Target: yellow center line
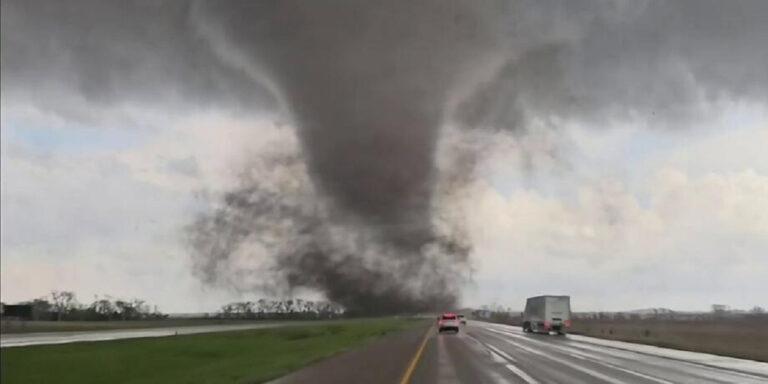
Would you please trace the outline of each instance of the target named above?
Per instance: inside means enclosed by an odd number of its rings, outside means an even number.
[[[425,336],[418,350],[410,363],[401,380],[399,384],[409,384],[412,375],[422,355],[428,340],[432,333],[433,327],[435,325],[431,325],[427,331]]]

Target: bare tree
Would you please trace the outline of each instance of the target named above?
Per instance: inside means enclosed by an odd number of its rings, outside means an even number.
[[[98,296],[95,301],[91,304],[91,308],[98,316],[105,317],[109,320],[111,320],[112,316],[116,311],[115,307],[109,299],[107,298],[98,299]]]
[[[131,304],[134,311],[134,315],[138,318],[141,318],[150,311],[144,300],[138,299],[133,299]]]
[[[69,312],[70,309],[72,309],[76,302],[74,293],[70,291],[51,291],[51,299],[53,308],[56,313],[56,319],[57,321],[61,320],[62,314]]]
[[[137,309],[135,306],[134,302],[127,301],[121,300],[116,300],[114,304],[118,311],[122,320],[131,320],[137,318]]]

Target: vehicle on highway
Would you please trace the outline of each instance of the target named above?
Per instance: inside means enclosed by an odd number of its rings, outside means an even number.
[[[466,325],[467,323],[467,321],[465,315],[461,314],[459,314],[458,317],[459,320],[461,325]]]
[[[559,335],[564,335],[571,324],[570,296],[560,296],[545,295],[528,298],[523,316],[523,332],[545,333],[556,332]]]
[[[438,333],[452,331],[455,333],[459,333],[459,321],[458,316],[452,313],[444,313],[441,317],[438,323]]]

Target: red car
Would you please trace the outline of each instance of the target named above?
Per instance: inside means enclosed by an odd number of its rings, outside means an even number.
[[[444,331],[452,331],[455,333],[459,333],[459,320],[456,314],[450,313],[444,313],[440,318],[438,324],[438,332],[441,333]]]

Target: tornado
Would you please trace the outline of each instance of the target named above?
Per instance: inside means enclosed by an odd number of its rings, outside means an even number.
[[[191,8],[190,24],[221,61],[269,89],[295,131],[297,151],[260,153],[238,187],[225,195],[220,205],[192,224],[191,241],[195,271],[206,282],[229,284],[240,290],[253,289],[291,293],[304,288],[317,291],[356,314],[407,312],[452,307],[472,271],[471,243],[460,222],[462,216],[445,197],[471,180],[475,165],[485,157],[485,146],[459,142],[452,166],[438,170],[436,158],[446,124],[492,139],[494,134],[524,135],[544,128],[556,133],[561,122],[572,121],[598,129],[614,121],[644,121],[660,130],[694,126],[702,111],[733,101],[762,102],[766,96],[765,41],[765,2],[744,0],[728,6],[716,1],[655,1],[632,3],[616,1],[505,1],[482,3],[425,0],[376,2],[332,1],[200,2]]]
[[[263,213],[246,215],[261,223],[272,212],[275,220],[289,218],[292,235],[283,240],[293,245],[272,247],[266,252],[276,261],[270,268],[271,277],[292,287],[314,288],[353,312],[370,313],[416,311],[453,305],[468,267],[469,243],[456,232],[445,234],[435,228],[434,201],[436,175],[435,156],[437,141],[451,94],[462,77],[488,48],[489,36],[484,25],[485,14],[460,1],[378,2],[337,1],[329,2],[282,1],[205,4],[198,9],[207,37],[220,46],[224,41],[251,67],[266,78],[296,129],[303,163],[314,193],[303,197],[323,206],[308,210],[285,207],[276,214],[273,200],[250,204],[233,203],[253,199],[259,188],[253,185],[230,194],[229,206],[196,225],[200,248],[211,250],[210,239],[222,236],[221,230],[202,231],[212,220],[232,224],[231,210],[257,210]],[[205,256],[204,260],[225,260],[237,245],[228,245]],[[236,225],[248,233],[264,226],[244,222]],[[204,271],[211,276],[214,264],[206,261]],[[246,235],[233,239],[241,243]]]

